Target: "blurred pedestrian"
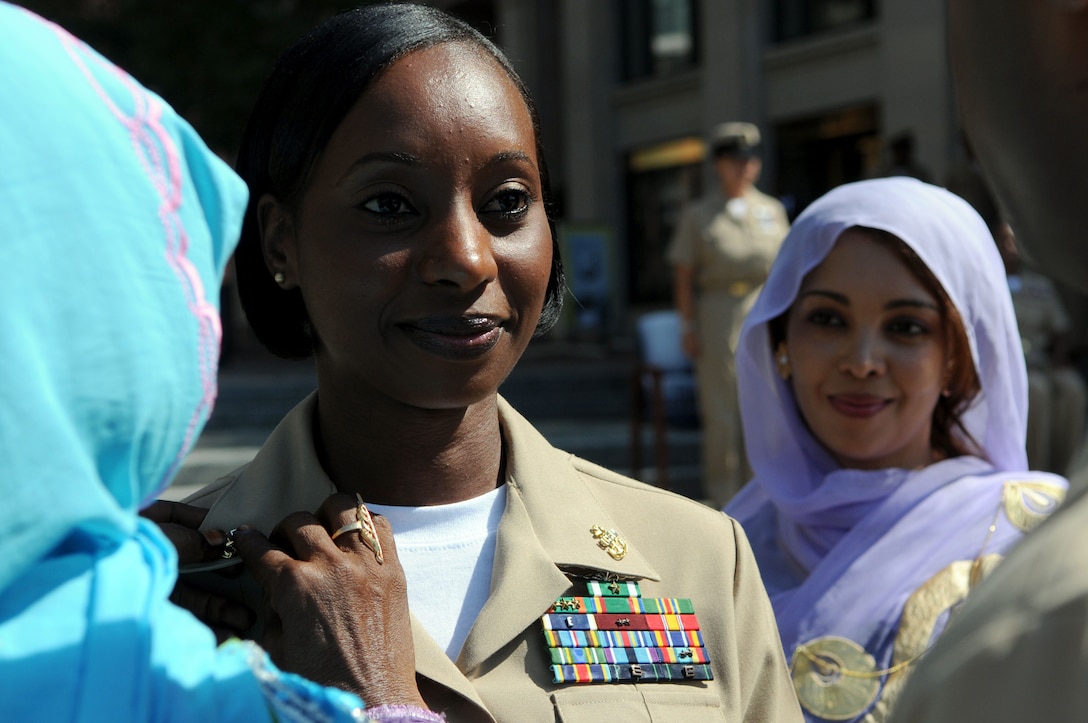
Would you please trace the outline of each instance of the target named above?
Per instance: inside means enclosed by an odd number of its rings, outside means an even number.
[[[1011,228],[1003,223],[995,239],[1004,261],[1028,371],[1028,414],[1027,449],[1029,462],[1033,468],[1066,474],[1084,440],[1086,414],[1088,410],[1088,390],[1081,374],[1072,364],[1068,351],[1069,316],[1054,284],[1049,278],[1025,266],[1015,243],[1015,238]]]
[[[702,433],[702,493],[707,502],[719,508],[734,496],[750,475],[745,453],[737,396],[734,355],[740,327],[768,272],[790,225],[782,203],[755,188],[761,169],[759,129],[751,123],[731,122],[715,127],[708,144],[719,185],[685,207],[667,251],[667,258],[674,268],[674,301],[682,320],[684,352],[695,362]]]
[[[888,143],[888,149],[890,157],[888,166],[882,175],[886,177],[906,176],[929,182],[931,178],[931,172],[918,162],[916,155],[916,141],[913,132],[908,130],[900,133],[891,138]]]

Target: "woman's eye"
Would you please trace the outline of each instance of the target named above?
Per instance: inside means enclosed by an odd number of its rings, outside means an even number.
[[[481,209],[481,213],[497,214],[503,217],[510,218],[521,216],[528,211],[532,200],[528,192],[518,189],[505,189],[494,195]]]
[[[396,194],[386,193],[369,198],[361,204],[361,208],[378,215],[383,216],[394,216],[414,213],[415,209],[401,196]]]
[[[818,326],[839,326],[843,325],[843,320],[838,314],[825,310],[816,310],[808,314],[807,320],[811,323]]]
[[[890,332],[900,336],[917,337],[928,333],[929,329],[925,324],[913,319],[898,319],[891,322],[888,327]]]

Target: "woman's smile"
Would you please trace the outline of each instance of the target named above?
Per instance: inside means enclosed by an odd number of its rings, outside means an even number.
[[[834,409],[845,416],[852,418],[869,418],[875,416],[893,403],[891,399],[865,394],[847,393],[849,394],[833,394],[828,396],[828,400]]]
[[[493,349],[500,341],[505,332],[499,320],[488,316],[469,316],[432,316],[401,323],[397,325],[407,336],[410,341],[424,351],[451,360],[472,360],[483,356]]]

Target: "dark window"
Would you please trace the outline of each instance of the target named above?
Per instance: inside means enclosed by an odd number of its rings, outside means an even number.
[[[844,27],[871,20],[876,16],[876,0],[775,0],[774,29],[775,40],[781,42]]]
[[[617,0],[621,22],[623,57],[622,69],[624,81],[669,75],[695,66],[698,60],[698,45],[696,31],[697,0]]]
[[[792,219],[814,200],[835,186],[872,176],[876,172],[880,156],[880,148],[877,106],[865,105],[779,124],[774,127],[777,153],[776,193],[785,203]]]
[[[627,225],[628,281],[629,303],[636,305],[670,304],[672,297],[672,272],[665,258],[665,251],[676,225],[683,204],[701,193],[703,160],[705,153],[704,142],[696,137],[635,150],[627,157]]]

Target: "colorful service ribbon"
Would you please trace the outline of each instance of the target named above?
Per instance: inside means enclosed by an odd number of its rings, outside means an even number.
[[[586,596],[560,597],[542,617],[543,632],[548,646],[554,683],[655,682],[713,679],[709,658],[691,600],[676,598],[642,598],[638,582],[588,581]]]

